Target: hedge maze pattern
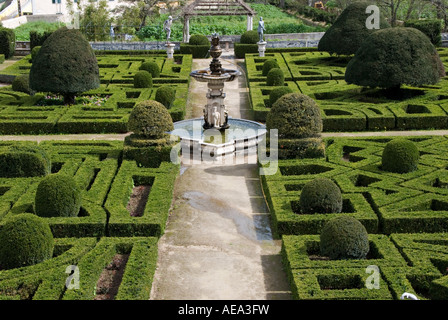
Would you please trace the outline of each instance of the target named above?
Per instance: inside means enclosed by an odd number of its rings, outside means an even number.
[[[278,63],[285,76],[285,85],[289,87],[295,92],[303,93],[316,100],[321,109],[324,127],[324,131],[329,132],[339,131],[388,130],[439,129],[445,129],[448,125],[448,96],[446,92],[448,84],[445,76],[437,85],[418,88],[403,86],[399,95],[392,95],[381,89],[369,89],[347,84],[344,80],[345,70],[349,58],[332,56],[325,52],[320,52],[314,49],[307,48],[293,52],[266,53],[265,57],[260,57],[256,54],[246,54],[245,58],[250,89],[250,95],[255,119],[259,121],[265,121],[270,108],[269,101],[269,94],[273,87],[266,86],[266,77],[261,75],[264,61],[274,58]],[[448,67],[448,48],[438,48],[439,54],[443,63]]]
[[[126,125],[130,112],[135,104],[140,101],[155,98],[157,88],[164,85],[169,85],[175,88],[175,100],[169,110],[174,122],[184,119],[192,61],[191,55],[175,55],[173,60],[161,56],[97,55],[100,71],[101,88],[82,93],[82,96],[95,96],[107,98],[105,105],[98,106],[91,104],[78,104],[68,107],[62,105],[40,106],[39,104],[45,96],[40,93],[33,96],[23,93],[12,91],[10,87],[0,89],[0,134],[40,134],[63,133],[122,133],[127,132]],[[161,70],[160,77],[153,79],[153,87],[146,89],[133,88],[133,77],[144,61],[155,61]],[[31,66],[30,57],[26,57],[2,71],[2,75],[11,76],[28,73]]]
[[[97,282],[103,270],[113,259],[116,254],[130,255],[115,299],[149,299],[150,292],[157,259],[157,240],[163,234],[171,203],[174,183],[179,171],[179,166],[164,161],[158,168],[138,167],[135,161],[124,160],[122,156],[123,144],[119,141],[46,141],[39,145],[50,154],[52,163],[52,173],[63,173],[73,177],[82,190],[82,207],[78,216],[71,218],[52,217],[47,219],[55,239],[55,250],[53,258],[32,266],[0,271],[0,299],[32,299],[36,300],[83,299],[94,300]],[[34,212],[33,206],[36,189],[41,177],[30,178],[0,178],[0,227],[8,217],[25,212]],[[142,185],[149,186],[150,190],[142,216],[131,216],[127,206],[134,187]],[[79,290],[67,289],[66,282],[69,275],[65,268],[75,264],[79,269]],[[28,142],[0,142],[0,152],[13,144],[29,145],[34,143]]]
[[[421,299],[448,299],[448,202],[447,197],[448,191],[448,137],[425,136],[408,138],[416,143],[421,154],[418,170],[402,175],[381,170],[381,157],[384,146],[394,137],[350,138],[326,138],[326,158],[280,160],[278,172],[273,175],[261,175],[263,187],[270,210],[273,229],[276,237],[281,237],[283,243],[282,254],[292,287],[294,297],[300,299],[399,299],[404,292],[414,293]],[[319,258],[319,236],[324,222],[341,214],[353,216],[365,226],[369,234],[370,252],[366,260],[327,260]],[[343,199],[343,211],[338,214],[304,214],[300,212],[299,202],[301,190],[306,183],[317,177],[331,178],[341,188]],[[365,283],[370,275],[365,269],[370,265],[377,265],[380,271],[380,289],[367,289]]]

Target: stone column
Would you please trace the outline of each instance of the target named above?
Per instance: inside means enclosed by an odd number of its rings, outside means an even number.
[[[253,16],[251,15],[247,15],[247,31],[253,30]]]
[[[259,57],[265,57],[266,46],[267,42],[266,41],[262,41],[260,42],[261,41],[257,42],[258,46]]]
[[[189,41],[189,16],[185,16],[184,22],[183,35],[183,42],[186,43]]]
[[[176,44],[168,43],[165,45],[167,53],[167,58],[171,59],[172,58],[173,58],[174,53],[174,49],[175,45]]]

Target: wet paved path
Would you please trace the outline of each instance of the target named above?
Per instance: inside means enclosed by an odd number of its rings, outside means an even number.
[[[255,157],[248,156],[242,164],[233,164],[233,160],[217,164],[183,163],[180,177],[176,184],[173,207],[165,233],[159,241],[159,258],[151,295],[151,299],[195,299],[236,299],[290,299],[289,287],[282,267],[280,255],[281,244],[279,240],[273,240],[270,227],[269,212],[263,196]],[[248,93],[245,77],[241,76],[233,82],[226,84],[224,90],[227,94],[225,102],[231,117],[250,119]],[[187,118],[202,117],[202,109],[206,102],[206,84],[192,79]],[[221,59],[224,68],[236,69],[235,60],[227,60],[225,51]],[[208,67],[210,59],[194,60],[193,69],[200,69]]]

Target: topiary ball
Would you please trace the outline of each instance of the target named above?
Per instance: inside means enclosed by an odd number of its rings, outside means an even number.
[[[257,44],[257,43],[259,40],[259,36],[257,31],[255,30],[250,30],[245,32],[241,35],[240,42],[242,44]]]
[[[152,78],[155,78],[160,77],[160,69],[157,63],[152,61],[148,61],[150,62],[145,62],[140,66],[139,70],[143,70],[148,72],[151,74]]]
[[[37,188],[35,198],[34,208],[37,215],[43,217],[76,217],[80,210],[82,199],[81,191],[72,177],[60,174],[52,174],[41,180]]]
[[[279,66],[277,60],[273,59],[268,59],[263,63],[262,74],[263,76],[267,76],[268,72],[272,69],[275,68],[279,68]]]
[[[21,92],[25,93],[30,94],[31,92],[29,85],[29,74],[21,74],[17,76],[16,76],[13,81],[12,84],[12,90],[17,92]]]
[[[266,82],[267,86],[283,86],[284,84],[284,75],[283,71],[279,68],[272,68],[267,74],[267,80]]]
[[[419,161],[420,155],[419,151],[416,145],[412,141],[402,138],[398,138],[388,142],[383,150],[382,157],[382,170],[397,173],[407,173],[412,171],[417,170]]]
[[[317,178],[307,183],[306,183],[301,192],[300,199],[300,204],[301,212],[306,214],[323,213],[340,213],[342,210],[343,201],[340,189],[332,180],[325,178]]]
[[[195,35],[191,35],[189,41],[189,45],[211,45],[210,41],[208,39],[205,35],[199,34],[193,34]]]
[[[368,237],[368,234],[364,226],[355,218],[348,216],[342,216],[329,220],[322,229],[320,237],[320,251],[321,255],[329,257],[331,259],[365,259],[370,249]]]
[[[147,72],[149,71],[142,70],[140,71],[138,71],[134,76],[134,88],[150,88],[154,85],[153,84],[151,73]]]
[[[279,138],[291,139],[312,138],[320,136],[323,127],[320,109],[314,100],[307,96],[299,93],[290,93],[284,95],[273,104],[267,116],[266,123],[268,130],[277,129]]]
[[[170,108],[175,99],[175,94],[176,92],[174,88],[170,86],[162,86],[157,89],[155,97],[155,100],[161,103],[168,109]]]
[[[280,98],[286,94],[291,93],[293,92],[291,88],[287,86],[283,86],[275,88],[270,92],[269,97],[269,105],[271,106]]]
[[[25,177],[47,176],[51,171],[51,161],[49,155],[44,150],[37,146],[11,146],[4,152],[0,153],[0,177],[6,178]]]
[[[7,220],[0,231],[0,267],[3,269],[9,269],[23,267],[33,265],[53,257],[54,241],[53,236],[48,223],[43,219],[33,214],[27,213],[22,213],[14,216]]]
[[[173,122],[169,112],[162,103],[152,100],[145,100],[147,101],[142,101],[135,106],[131,112],[128,122],[128,130],[133,132],[135,134],[147,138],[154,139],[163,137],[167,131],[171,131],[174,130]]]

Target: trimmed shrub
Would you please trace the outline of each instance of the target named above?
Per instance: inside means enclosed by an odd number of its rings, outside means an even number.
[[[387,143],[383,151],[382,156],[382,170],[398,173],[404,173],[411,172],[417,170],[419,161],[420,155],[419,151],[414,142],[406,139],[401,138],[397,138]]]
[[[29,74],[21,74],[17,76],[16,76],[13,81],[12,84],[12,90],[14,91],[21,92],[25,93],[30,94],[29,79]]]
[[[44,31],[43,33],[39,33],[36,31],[30,31],[29,36],[30,34],[30,45],[31,49],[32,49],[37,46],[42,46],[45,41],[54,31]]]
[[[279,68],[279,66],[276,60],[274,59],[268,59],[263,63],[262,74],[263,76],[267,76],[268,72],[272,69],[275,68]]]
[[[234,46],[234,52],[236,57],[240,59],[241,59],[245,58],[245,54],[248,53],[258,53],[258,45],[256,44],[247,44],[235,43]]]
[[[404,26],[414,28],[419,30],[425,34],[430,39],[431,43],[435,46],[441,46],[442,40],[441,35],[442,29],[442,25],[441,20],[435,19],[425,19],[423,20],[411,20],[405,21]]]
[[[15,35],[14,30],[6,28],[0,27],[0,54],[4,54],[6,59],[7,59],[13,56],[15,52]]]
[[[168,109],[170,108],[175,99],[175,94],[176,92],[174,88],[170,86],[162,86],[157,89],[156,93],[155,98],[156,101],[161,103]]]
[[[151,88],[153,85],[152,77],[150,72],[143,70],[139,71],[134,75],[134,88]]]
[[[278,99],[286,94],[291,93],[293,92],[291,88],[286,86],[283,86],[275,88],[270,92],[269,97],[269,105],[272,106]]]
[[[72,177],[60,174],[52,174],[42,179],[37,188],[35,198],[34,208],[37,215],[43,217],[76,217],[80,210],[82,200],[81,191]]]
[[[257,30],[250,30],[245,32],[241,35],[240,42],[242,44],[257,44],[257,43],[259,40],[259,36]]]
[[[366,28],[366,20],[368,16],[366,9],[369,3],[363,2],[356,2],[349,5],[340,15],[334,23],[325,33],[318,43],[318,51],[326,51],[331,54],[335,53],[339,55],[350,55],[356,53],[361,44],[368,35],[378,30],[375,29],[370,29]],[[380,14],[380,29],[384,29],[390,27],[383,14]]]
[[[339,188],[332,180],[325,178],[317,178],[307,183],[306,183],[302,190],[300,197],[300,204],[301,212],[306,214],[323,213],[340,213],[342,210],[343,201],[341,192]]]
[[[199,45],[204,46],[206,45],[210,47],[211,43],[210,42],[206,36],[201,34],[193,34],[195,35],[191,35],[189,41],[189,45]]]
[[[41,48],[41,46],[35,46],[31,51],[31,62],[35,59],[38,53]]]
[[[351,59],[347,66],[345,76],[345,81],[350,84],[355,84],[368,87],[393,88],[397,88],[404,84],[415,86],[428,85],[437,83],[441,77],[445,76],[445,69],[435,48],[430,41],[428,37],[418,30],[413,28],[408,28],[399,27],[380,30],[373,33],[362,44],[353,59]]]
[[[139,70],[143,70],[148,72],[151,74],[152,78],[155,78],[160,77],[160,69],[157,63],[152,61],[148,61],[150,62],[146,62],[142,63],[139,69]]]
[[[364,226],[355,218],[348,216],[340,216],[329,221],[323,226],[320,237],[320,252],[322,256],[327,256],[331,259],[365,259],[369,251],[370,246],[369,245],[368,234]]]
[[[283,71],[279,68],[272,68],[267,74],[267,78],[266,82],[267,86],[283,86],[284,84],[284,75]]]
[[[197,59],[203,58],[207,58],[210,48],[210,44],[204,45],[191,45],[183,43],[181,43],[180,46],[180,53],[183,54],[191,54],[193,58],[199,58]]]
[[[164,105],[159,102],[152,100],[145,100],[147,101],[142,101],[135,106],[131,112],[128,123],[128,130],[133,132],[134,134],[142,137],[151,139],[160,138],[164,136],[166,132],[174,129],[172,119]]]
[[[47,153],[37,146],[12,146],[4,152],[0,153],[0,177],[7,178],[43,176],[48,175],[51,171],[51,162]]]
[[[36,264],[53,257],[54,241],[52,233],[48,224],[44,219],[40,218],[33,214],[23,213],[12,217],[6,221],[0,231],[0,262],[1,269],[10,269],[28,266]]]
[[[34,60],[30,70],[30,88],[35,91],[40,92],[51,92],[63,95],[65,105],[74,104],[74,98],[76,94],[100,87],[99,69],[97,59],[94,52],[89,43],[79,30],[63,27],[53,32],[46,40]]]
[[[293,139],[300,138],[305,138],[320,137],[322,130],[322,121],[320,109],[314,100],[307,96],[299,93],[291,93],[283,96],[275,102],[267,116],[266,125],[269,130],[274,129],[278,129],[279,138],[289,138]]]

